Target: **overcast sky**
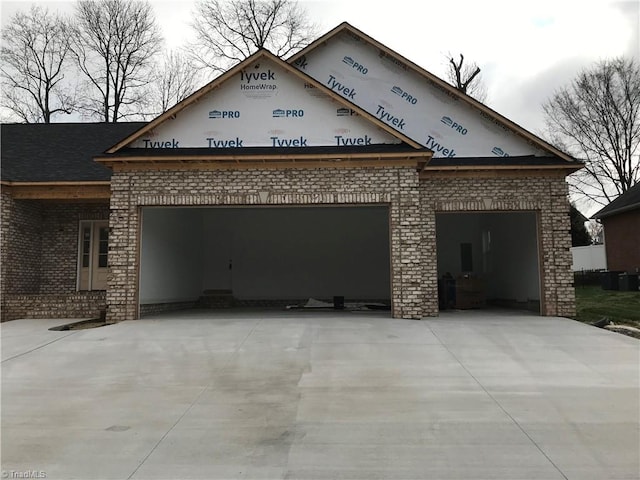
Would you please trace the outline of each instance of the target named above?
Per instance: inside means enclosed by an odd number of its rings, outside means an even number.
[[[443,77],[446,63],[445,55],[463,53],[467,59],[477,62],[481,68],[488,91],[487,105],[534,133],[540,133],[543,126],[542,104],[558,87],[568,84],[580,70],[601,59],[623,55],[640,58],[640,0],[483,0],[429,0],[415,1],[393,0],[305,0],[301,2],[323,34],[345,21],[434,74]],[[179,48],[189,37],[194,0],[151,0],[168,46]],[[0,1],[2,25],[18,10],[27,10],[33,1]],[[74,2],[45,1],[36,3],[45,4],[51,9],[69,13],[73,11]]]

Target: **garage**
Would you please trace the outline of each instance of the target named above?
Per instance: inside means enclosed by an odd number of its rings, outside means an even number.
[[[479,212],[475,213],[436,213],[437,262],[440,309],[455,308],[462,309],[483,307],[488,305],[522,309],[540,312],[540,283],[538,224],[536,212]]]
[[[345,301],[390,302],[390,256],[389,207],[385,205],[360,206],[254,207],[143,207],[140,260],[139,297],[141,315],[170,309],[231,307],[279,307],[306,302],[310,298],[332,302],[335,295],[344,297]]]

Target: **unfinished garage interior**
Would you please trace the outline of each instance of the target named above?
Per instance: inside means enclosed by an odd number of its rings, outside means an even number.
[[[455,308],[460,309],[496,306],[524,309],[540,313],[540,283],[538,222],[536,212],[483,212],[479,213],[436,213],[437,259],[439,286],[439,309]]]

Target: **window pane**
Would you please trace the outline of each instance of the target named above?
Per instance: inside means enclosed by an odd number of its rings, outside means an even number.
[[[108,261],[108,227],[101,227],[99,230],[99,246],[98,244],[99,249],[98,266],[101,268],[107,267]]]
[[[91,227],[84,227],[82,231],[82,268],[89,268],[90,258],[91,233]]]

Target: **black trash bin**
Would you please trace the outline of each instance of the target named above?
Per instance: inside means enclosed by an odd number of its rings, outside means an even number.
[[[603,290],[619,290],[619,275],[625,272],[621,271],[605,271],[607,272],[602,272],[601,277],[601,285]]]
[[[620,291],[638,291],[638,284],[639,286],[638,278],[638,274],[633,274],[623,273],[618,276],[618,283]]]
[[[345,297],[343,296],[334,296],[333,299],[333,308],[337,310],[344,310],[345,308]]]

